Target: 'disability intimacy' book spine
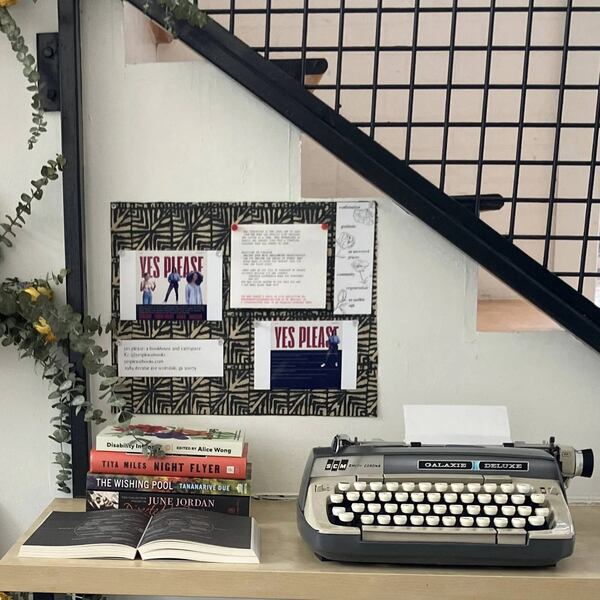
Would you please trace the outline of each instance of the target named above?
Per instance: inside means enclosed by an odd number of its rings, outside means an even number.
[[[251,495],[251,479],[242,480],[226,479],[217,479],[159,476],[87,473],[87,490],[102,491],[112,491],[148,492],[161,493],[194,494],[248,496]]]
[[[245,445],[243,455],[239,457],[199,456],[178,456],[150,457],[122,452],[111,452],[91,450],[90,455],[90,473],[111,473],[133,475],[152,475],[243,480],[247,479],[247,445]]]
[[[140,427],[141,433],[135,435],[126,431],[121,431],[121,427],[109,426],[100,431],[96,437],[96,449],[102,451],[122,451],[132,453],[143,454],[144,446],[138,438],[140,436],[148,440],[154,445],[161,447],[165,454],[193,456],[202,456],[207,455],[237,457],[242,456],[244,445],[244,433],[240,430],[231,431],[211,430],[207,431],[180,429],[175,429],[164,427],[165,432],[156,432],[151,429],[161,427],[141,424],[136,426],[131,424],[130,428]]]
[[[95,491],[87,490],[86,495],[86,511],[93,511],[117,509],[138,510],[150,516],[167,508],[183,508],[198,509],[233,515],[249,516],[250,504],[250,496],[202,495],[176,494],[112,491]]]

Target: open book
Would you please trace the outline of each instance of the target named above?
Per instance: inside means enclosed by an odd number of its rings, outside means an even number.
[[[117,510],[94,512],[52,512],[22,546],[19,553],[19,557],[60,558],[117,558],[134,559],[138,553],[142,559],[183,559],[207,562],[238,563],[259,563],[259,530],[253,518],[223,514],[195,509],[166,509],[151,517],[137,511]]]

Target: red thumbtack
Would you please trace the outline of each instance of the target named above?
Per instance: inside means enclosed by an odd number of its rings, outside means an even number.
[[[231,230],[233,231],[237,231],[238,229],[238,227],[237,223],[233,223],[231,226]]]
[[[329,224],[327,223],[323,223],[322,222],[321,227],[324,230],[328,230],[329,226]]]

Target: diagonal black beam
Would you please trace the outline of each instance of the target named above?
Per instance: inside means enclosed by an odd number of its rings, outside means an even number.
[[[201,30],[182,21],[177,22],[178,36],[184,43],[211,62],[290,121],[405,209],[428,225],[481,265],[586,343],[600,352],[600,309],[460,205],[309,92],[304,87],[228,32],[210,18]],[[127,0],[141,10],[165,27],[165,13],[155,0]]]
[[[81,98],[80,8],[79,0],[58,0],[61,118],[62,153],[66,160],[63,176],[63,201],[64,223],[65,265],[69,272],[66,282],[67,301],[77,313],[86,313],[85,233],[83,162],[82,109]],[[89,438],[88,425],[84,420],[83,410],[77,415],[71,410],[71,447],[73,470],[72,484],[74,497],[84,497],[89,459]],[[87,389],[89,387],[81,355],[69,352],[69,359],[74,365],[77,375],[83,379]]]

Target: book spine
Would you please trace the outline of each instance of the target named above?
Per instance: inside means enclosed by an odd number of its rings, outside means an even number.
[[[247,476],[247,460],[246,455],[239,457],[203,457],[169,456],[157,458],[119,452],[111,452],[92,450],[90,454],[90,472],[97,473],[109,473],[139,475],[154,475],[245,480]]]
[[[160,446],[166,454],[190,456],[199,456],[203,455],[237,457],[242,456],[244,444],[242,440],[216,439],[185,439],[181,440],[172,438],[163,439],[152,435],[142,436],[154,445]],[[102,451],[124,451],[130,453],[142,454],[144,446],[132,435],[124,434],[115,435],[108,433],[99,432],[96,438],[96,449]]]
[[[190,478],[159,476],[87,473],[87,490],[98,491],[119,491],[165,493],[219,495],[246,496],[251,495],[251,480],[215,479]]]
[[[250,496],[191,495],[187,494],[171,494],[113,491],[86,491],[86,511],[92,511],[122,509],[141,511],[150,516],[167,508],[183,508],[198,509],[233,515],[249,516],[250,504]]]

